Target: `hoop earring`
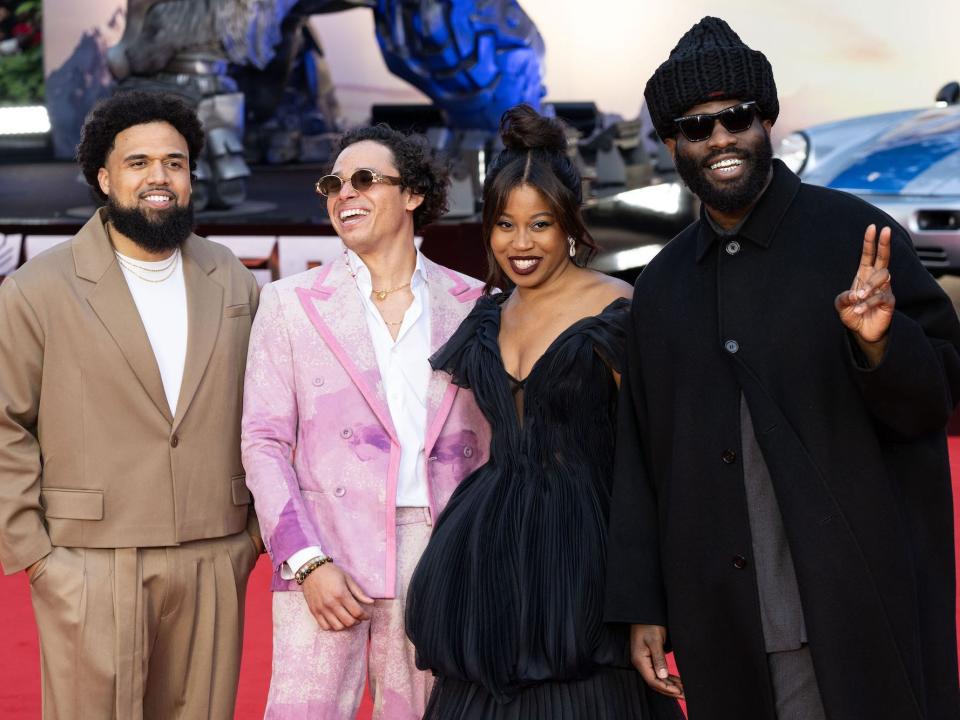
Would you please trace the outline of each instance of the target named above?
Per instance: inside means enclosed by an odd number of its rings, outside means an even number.
[[[569,250],[569,256],[573,259],[576,255],[576,241],[572,236],[568,236]]]

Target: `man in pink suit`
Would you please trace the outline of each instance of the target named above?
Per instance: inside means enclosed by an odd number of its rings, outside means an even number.
[[[447,374],[431,370],[428,360],[454,332],[481,292],[480,283],[427,260],[414,246],[414,230],[438,218],[446,209],[447,172],[422,142],[382,126],[351,131],[343,139],[332,172],[316,184],[345,248],[342,259],[265,286],[251,334],[245,389],[242,440],[243,459],[266,547],[274,563],[274,642],[273,671],[266,718],[353,720],[368,672],[374,699],[374,719],[417,720],[423,715],[431,677],[415,668],[414,650],[404,632],[403,609],[408,580],[428,540],[432,523],[459,482],[487,460],[490,430],[470,391],[451,384]]]

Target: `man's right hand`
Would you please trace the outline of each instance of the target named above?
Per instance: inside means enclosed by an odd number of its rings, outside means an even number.
[[[322,629],[339,631],[353,626],[369,617],[363,605],[372,605],[374,600],[365,594],[353,579],[332,562],[328,562],[310,573],[302,584],[302,591],[308,607]]]
[[[683,686],[679,676],[669,674],[664,648],[667,632],[665,627],[657,625],[631,625],[630,636],[632,663],[641,674],[648,686],[660,693],[673,698],[684,698]]]

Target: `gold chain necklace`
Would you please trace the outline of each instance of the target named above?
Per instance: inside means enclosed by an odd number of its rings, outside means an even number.
[[[157,284],[164,282],[170,278],[175,273],[177,264],[180,258],[179,247],[168,264],[160,268],[148,268],[132,263],[115,251],[118,261],[123,268],[127,270],[140,279],[146,282]],[[157,273],[166,272],[167,274],[162,277],[151,277],[140,272]]]
[[[393,288],[383,290],[379,290],[373,289],[372,292],[376,297],[377,300],[381,301],[385,300],[388,295],[397,291],[401,290],[410,286],[409,282],[404,284]]]
[[[394,293],[399,290],[410,287],[410,283],[406,282],[402,285],[398,285],[394,288],[387,290],[379,290],[371,289],[369,294],[375,295],[380,302],[384,301],[390,293]],[[347,253],[347,248],[343,247],[343,261],[347,267],[347,271],[356,283],[357,277],[357,272],[350,263],[350,257]],[[393,323],[386,323],[389,325]]]

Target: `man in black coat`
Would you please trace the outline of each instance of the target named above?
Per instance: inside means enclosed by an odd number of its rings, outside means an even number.
[[[640,277],[635,287],[627,369],[621,386],[620,425],[610,531],[607,619],[632,624],[633,660],[653,688],[687,698],[691,720],[955,720],[960,717],[955,616],[952,498],[944,427],[960,394],[960,325],[950,302],[918,260],[903,229],[878,209],[843,193],[804,184],[772,155],[769,134],[779,109],[771,65],[719,19],[705,18],[688,32],[646,85],[645,97],[658,133],[672,153],[680,176],[703,203],[702,216],[667,245]],[[683,679],[669,675],[662,654],[669,638]]]

